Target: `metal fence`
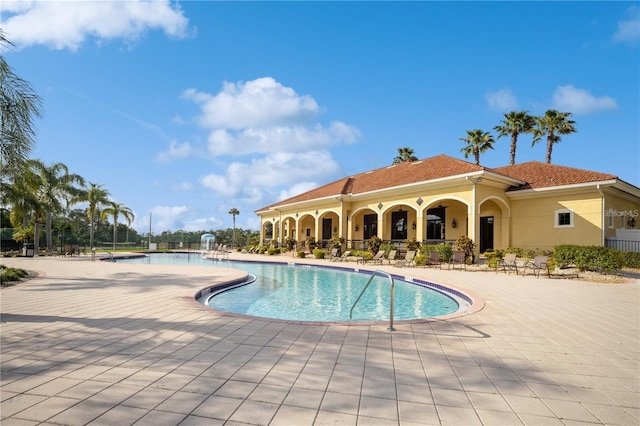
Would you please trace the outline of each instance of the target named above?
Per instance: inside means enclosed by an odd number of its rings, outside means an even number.
[[[640,241],[621,240],[615,239],[605,239],[605,247],[612,248],[624,251],[635,252],[640,252]]]

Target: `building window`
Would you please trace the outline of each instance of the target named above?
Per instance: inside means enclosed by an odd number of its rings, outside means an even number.
[[[625,229],[625,216],[621,216],[619,217],[620,223],[620,224],[619,228],[624,229]]]
[[[614,228],[614,216],[610,215],[608,217],[608,227],[610,228]]]
[[[566,209],[560,209],[555,211],[555,223],[554,227],[559,228],[575,227],[574,220],[574,215],[572,210]]]

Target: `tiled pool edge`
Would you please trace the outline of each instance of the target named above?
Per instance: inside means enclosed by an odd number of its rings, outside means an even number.
[[[416,324],[453,319],[475,314],[485,308],[485,301],[478,295],[467,290],[463,291],[454,287],[435,283],[407,275],[391,274],[392,278],[422,286],[444,293],[450,293],[468,302],[469,306],[450,314],[422,318],[402,320],[392,320],[396,324]],[[250,274],[247,273],[243,278],[221,282],[202,288],[193,295],[194,302],[206,309],[221,315],[296,325],[327,326],[363,326],[388,324],[390,320],[380,321],[352,321],[348,322],[330,321],[312,321],[290,320],[264,317],[242,314],[214,309],[201,303],[199,299],[214,292],[222,291],[246,282],[247,278]],[[245,260],[237,260],[225,259],[225,261],[234,261],[246,263],[285,265],[299,267],[334,269],[371,275],[377,270],[350,267],[294,262]]]

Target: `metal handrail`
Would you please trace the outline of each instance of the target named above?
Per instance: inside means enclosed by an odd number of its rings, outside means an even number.
[[[96,255],[96,251],[99,250],[104,252],[108,254],[110,263],[111,262],[114,262],[114,257],[112,252],[98,248],[94,247],[92,250],[92,261],[95,261]]]
[[[390,321],[389,325],[388,330],[395,331],[393,327],[394,315],[394,288],[395,286],[393,278],[389,273],[379,270],[375,270],[372,274],[369,280],[358,296],[351,308],[349,318],[351,321],[352,317],[353,310],[368,287],[377,274],[380,274],[388,277],[391,283],[390,290]]]

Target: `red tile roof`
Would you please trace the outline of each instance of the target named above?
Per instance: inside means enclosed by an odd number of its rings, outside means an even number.
[[[415,183],[484,171],[498,174],[528,183],[524,185],[510,188],[511,191],[610,180],[618,178],[613,175],[534,161],[515,165],[491,169],[445,155],[439,155],[434,157],[412,162],[405,162],[369,171],[341,179],[266,207],[259,210],[265,210],[274,206],[349,194],[357,194]]]
[[[516,188],[511,188],[511,190],[533,189],[604,181],[617,179],[618,176],[586,170],[534,161],[492,169],[494,172],[512,177],[527,182],[527,184]]]

